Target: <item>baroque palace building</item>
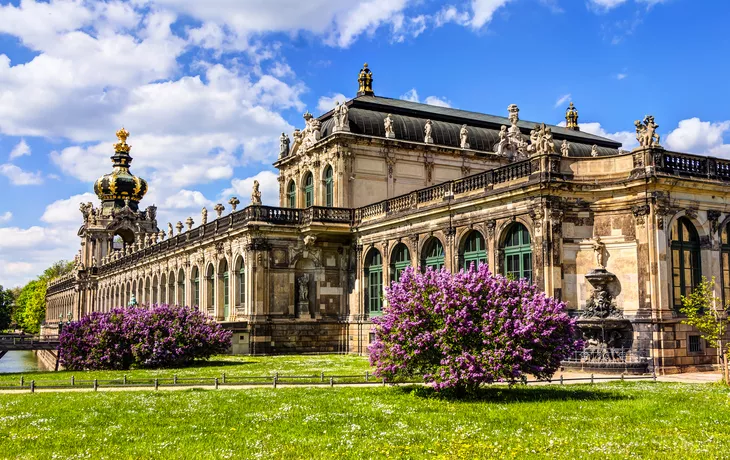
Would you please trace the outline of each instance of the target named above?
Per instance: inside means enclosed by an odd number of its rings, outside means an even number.
[[[191,219],[160,227],[154,206],[140,208],[148,184],[130,173],[129,133],[121,129],[112,159],[114,170],[94,183],[101,204],[82,203],[81,248],[72,274],[49,283],[44,333],[54,334],[60,322],[137,301],[141,304],[172,303],[196,306],[233,331],[233,353],[249,354],[315,352],[365,353],[373,337],[371,320],[384,310],[384,288],[407,267],[459,269],[483,262],[504,275],[530,279],[548,294],[566,302],[580,324],[588,346],[578,361],[639,363],[668,373],[708,367],[716,362],[716,354],[692,328],[681,324],[680,295],[688,293],[703,277],[715,278],[717,292],[724,302],[730,301],[730,161],[663,150],[653,116],[635,122],[640,147],[627,153],[618,142],[580,131],[577,109],[567,108],[565,128],[522,121],[516,104],[509,106],[506,118],[374,96],[372,73],[365,64],[359,75],[357,96],[317,118],[306,112],[304,128],[281,138],[279,158],[280,207],[263,206],[256,183],[249,205],[240,207],[237,197],[214,207],[215,217],[203,209],[198,223]]]

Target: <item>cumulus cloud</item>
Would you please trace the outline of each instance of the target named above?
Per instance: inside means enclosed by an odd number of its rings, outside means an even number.
[[[334,108],[336,103],[339,102],[340,104],[345,102],[347,99],[346,95],[339,93],[328,96],[324,96],[320,97],[318,101],[317,110],[322,113],[326,113]]]
[[[12,220],[13,215],[12,212],[8,211],[4,212],[6,213],[0,214],[0,224],[6,223]]]
[[[471,27],[475,29],[479,29],[491,22],[492,18],[496,11],[504,6],[512,0],[472,0],[471,6],[473,15],[470,22]]]
[[[260,189],[262,196],[262,201],[264,205],[275,206],[279,206],[279,190],[278,175],[272,171],[265,170],[260,172],[254,176],[243,179],[234,179],[231,184],[231,187],[223,191],[221,195],[222,200],[235,194],[241,200],[242,204],[246,206],[250,204],[249,200],[253,187],[254,180],[258,180],[260,185]]]
[[[14,147],[9,156],[10,160],[12,160],[22,156],[31,155],[31,150],[30,148],[24,139],[20,139],[22,140]]]
[[[80,225],[81,221],[80,204],[89,202],[96,203],[98,199],[94,193],[85,193],[72,196],[70,198],[58,200],[47,206],[40,220],[50,224],[76,224]]]
[[[724,144],[724,136],[730,129],[730,121],[714,122],[703,121],[699,118],[696,117],[680,121],[677,128],[670,132],[667,136],[665,142],[667,148],[682,152],[721,156],[726,158],[730,156],[730,145]]]
[[[559,97],[554,106],[556,108],[561,106],[570,101],[571,97],[571,93],[569,93]]]
[[[451,102],[444,98],[439,97],[435,96],[429,96],[424,99],[423,103],[430,105],[442,107],[452,107]],[[421,103],[418,91],[414,88],[400,96],[400,99],[412,102]]]
[[[26,185],[39,185],[43,183],[43,178],[41,172],[32,172],[26,171],[15,165],[7,163],[3,164],[0,164],[0,175],[6,176],[12,185],[17,185],[21,186]]]

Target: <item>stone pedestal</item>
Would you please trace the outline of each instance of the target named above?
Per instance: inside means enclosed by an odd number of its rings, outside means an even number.
[[[309,307],[309,302],[305,301],[300,301],[297,303],[296,314],[297,318],[311,319],[311,315]]]

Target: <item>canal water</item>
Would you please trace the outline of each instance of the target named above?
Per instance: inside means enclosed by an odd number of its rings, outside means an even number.
[[[0,373],[15,373],[30,372],[42,370],[46,370],[33,351],[9,351],[0,360]]]

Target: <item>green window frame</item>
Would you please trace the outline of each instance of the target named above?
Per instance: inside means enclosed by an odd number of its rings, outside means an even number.
[[[682,305],[681,300],[681,296],[688,296],[692,291],[701,281],[701,261],[699,236],[695,227],[686,217],[681,217],[673,222],[671,230],[672,274],[674,305],[675,309],[679,309]]]
[[[242,308],[246,303],[246,275],[244,261],[241,262],[241,267],[239,271],[239,302]]]
[[[720,242],[721,243],[720,250],[720,263],[722,266],[722,301],[723,305],[727,305],[730,300],[730,224],[727,224],[723,230]]]
[[[479,231],[473,230],[466,236],[463,247],[462,262],[462,267],[464,271],[468,271],[472,264],[477,268],[482,265],[487,263],[487,257],[486,242],[482,234]]]
[[[291,180],[288,185],[287,194],[287,203],[289,208],[296,208],[296,186],[295,181]]]
[[[390,270],[391,274],[391,281],[399,281],[402,273],[406,269],[411,266],[410,252],[407,246],[400,242],[394,249],[391,258]]]
[[[307,208],[313,206],[313,200],[314,196],[313,187],[314,183],[313,182],[313,177],[312,173],[308,173],[305,178],[305,185],[304,189],[305,195],[305,207]]]
[[[510,277],[514,279],[525,279],[531,283],[533,270],[532,267],[532,258],[531,239],[528,231],[525,226],[519,223],[515,223],[509,229],[505,240],[504,249],[504,276]]]
[[[185,277],[184,273],[181,273],[178,281],[179,291],[181,295],[181,299],[178,299],[178,304],[180,305],[184,305],[185,303],[186,291],[185,281]]]
[[[379,315],[382,313],[383,296],[383,262],[381,253],[377,249],[372,249],[369,254],[365,266],[365,278],[368,284],[365,291],[367,297],[365,303],[368,309],[370,316]]]
[[[224,310],[223,314],[225,320],[230,316],[230,297],[229,292],[230,284],[229,273],[227,268],[223,275],[223,290],[224,298],[223,303],[224,301]]]
[[[430,268],[435,271],[440,270],[445,266],[445,255],[444,246],[438,238],[432,237],[424,246],[424,252],[421,263],[422,270],[425,271]]]
[[[194,297],[193,301],[193,305],[199,309],[200,307],[200,279],[199,272],[196,267],[193,280],[194,285],[193,287],[194,291],[193,295]]]
[[[334,184],[333,181],[333,168],[328,165],[325,170],[325,203],[326,207],[333,207]]]

